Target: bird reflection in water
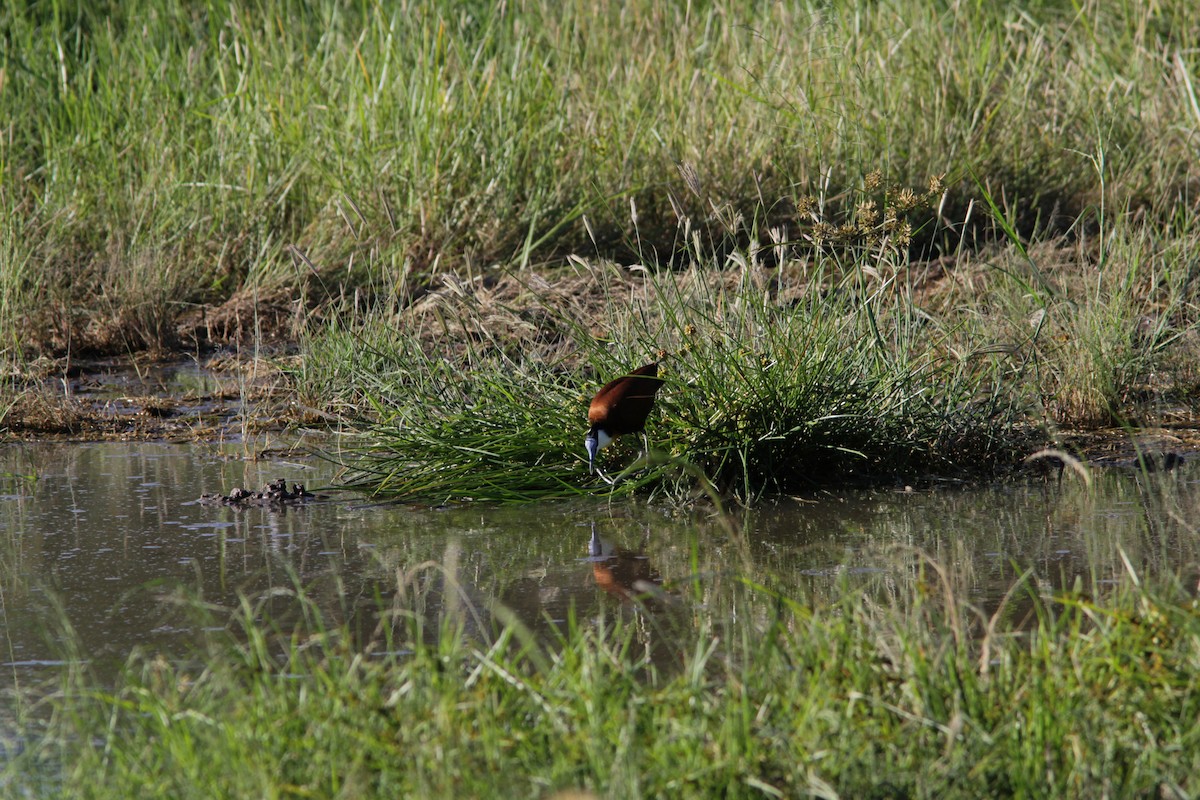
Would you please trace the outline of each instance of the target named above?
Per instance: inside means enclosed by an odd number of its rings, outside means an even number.
[[[625,602],[638,602],[644,604],[654,600],[664,600],[668,597],[661,587],[662,578],[644,553],[619,547],[598,535],[593,524],[589,546],[589,553],[596,585],[608,594]]]
[[[597,587],[608,596],[617,599],[615,614],[635,631],[635,641],[643,648],[642,659],[633,671],[647,678],[652,670],[661,675],[676,673],[685,664],[685,656],[692,648],[691,616],[686,603],[664,590],[662,577],[642,548],[632,549],[617,546],[598,535],[593,523],[588,549],[593,579]]]

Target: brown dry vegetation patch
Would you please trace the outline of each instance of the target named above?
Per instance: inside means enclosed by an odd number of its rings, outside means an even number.
[[[314,305],[304,290],[293,286],[277,286],[242,290],[221,304],[197,306],[181,316],[174,327],[178,341],[189,348],[233,347],[245,349],[288,346],[298,339]]]
[[[151,378],[159,371],[179,367],[179,360],[160,362],[76,361],[41,359],[35,363],[39,374],[24,379],[24,386],[0,412],[0,435],[7,439],[73,441],[133,440],[228,441],[299,425],[324,425],[326,420],[316,411],[298,406],[280,366],[288,357],[242,359],[221,354],[187,366],[203,377],[201,389],[172,390]]]
[[[797,265],[782,270],[751,264],[723,270],[695,269],[660,273],[651,281],[640,267],[621,267],[607,262],[590,264],[577,259],[573,268],[547,273],[526,273],[468,278],[444,275],[441,284],[398,314],[399,323],[422,342],[427,350],[454,353],[481,344],[537,360],[572,364],[575,349],[570,336],[574,328],[598,339],[613,338],[611,303],[619,303],[630,313],[643,309],[653,315],[661,292],[669,292],[679,297],[731,295],[747,286],[784,304],[795,301],[810,288],[802,269]]]

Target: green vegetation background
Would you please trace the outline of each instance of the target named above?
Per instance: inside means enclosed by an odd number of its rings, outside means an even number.
[[[301,340],[307,358],[293,385],[307,404],[385,426],[376,437],[405,460],[374,465],[363,482],[404,494],[456,494],[470,486],[411,484],[402,473],[426,444],[399,431],[459,429],[488,405],[502,418],[529,406],[510,376],[549,386],[554,425],[577,418],[589,388],[658,354],[688,353],[672,369],[681,400],[656,432],[664,454],[748,495],[795,484],[781,466],[801,458],[836,462],[832,473],[960,470],[966,465],[1013,463],[1031,429],[1053,442],[1057,426],[1126,425],[1167,409],[1193,407],[1198,394],[1196,312],[1200,27],[1190,3],[544,3],[8,2],[0,14],[0,349],[9,364],[7,425],[19,424],[20,396],[53,368],[38,356],[187,351],[261,338]],[[504,276],[543,298],[504,318],[495,307],[429,309],[428,293],[474,295]],[[462,455],[491,433],[480,429],[419,468],[426,474],[469,474],[480,465]],[[531,283],[533,274],[576,277],[591,293],[569,309]],[[574,446],[535,426],[520,432],[575,471]],[[563,482],[530,466],[514,493],[539,497]],[[485,375],[474,397],[436,380],[440,363],[445,373]],[[530,453],[501,446],[493,466],[533,465]],[[611,275],[646,277],[640,295]]]

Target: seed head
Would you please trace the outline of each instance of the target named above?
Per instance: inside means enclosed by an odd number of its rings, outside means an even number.
[[[892,201],[895,208],[900,212],[905,212],[914,208],[918,205],[918,200],[913,190],[906,187],[898,190],[895,194]]]
[[[875,200],[866,200],[859,203],[856,209],[856,219],[859,227],[865,230],[875,225],[879,218]]]
[[[694,165],[687,161],[681,161],[677,163],[677,168],[688,189],[698,198],[702,196],[700,181]]]

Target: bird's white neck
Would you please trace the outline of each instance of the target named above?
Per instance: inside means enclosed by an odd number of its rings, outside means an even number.
[[[596,430],[597,450],[602,449],[613,441],[613,437],[608,434],[604,429],[599,428]]]

